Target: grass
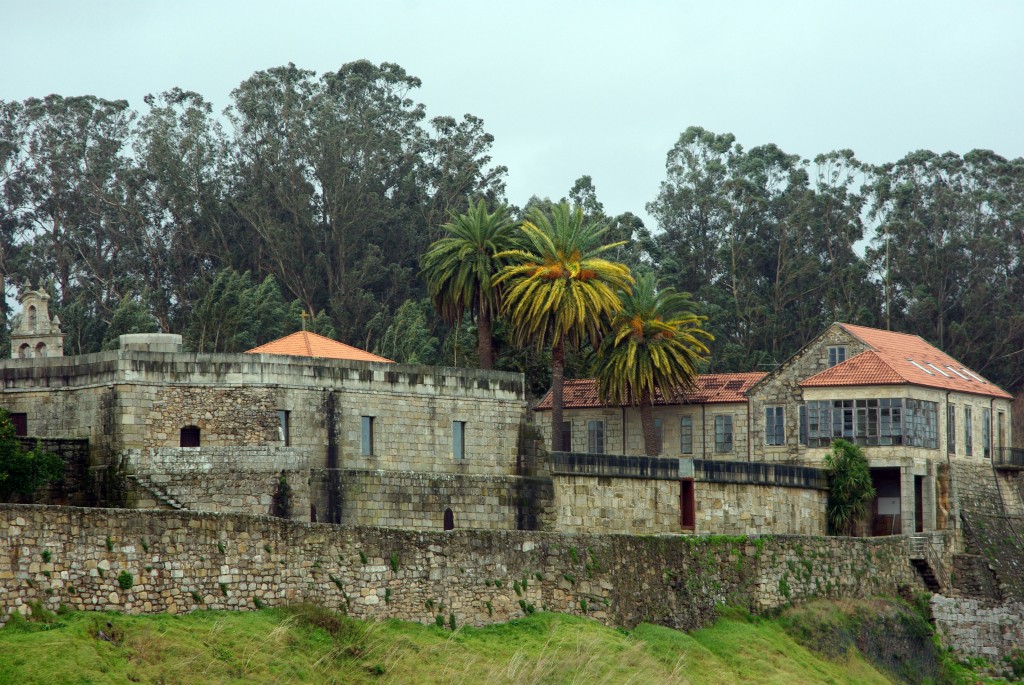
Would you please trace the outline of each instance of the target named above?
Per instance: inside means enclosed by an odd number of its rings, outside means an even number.
[[[202,683],[586,683],[596,685],[602,683],[883,683],[890,682],[852,650],[837,661],[824,659],[796,643],[777,622],[736,614],[721,618],[714,626],[689,634],[647,624],[629,632],[611,629],[585,618],[540,612],[509,623],[482,628],[460,627],[457,631],[398,621],[371,622],[354,620],[317,606],[299,606],[250,612],[201,612],[180,616],[162,615],[143,617],[85,612],[46,616],[45,623],[14,621],[0,632],[0,682],[31,684]]]

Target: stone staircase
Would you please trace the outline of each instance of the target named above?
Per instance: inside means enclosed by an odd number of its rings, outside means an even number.
[[[166,508],[180,510],[186,509],[186,507],[175,499],[168,493],[156,484],[143,475],[137,474],[129,474],[128,479],[133,482],[142,490],[150,495],[155,501],[157,506],[151,508]],[[142,508],[150,508],[148,507],[139,507]]]
[[[943,564],[940,553],[935,552],[931,534],[916,534],[908,537],[908,555],[912,565],[928,589],[934,593],[943,593],[950,591],[952,584]]]

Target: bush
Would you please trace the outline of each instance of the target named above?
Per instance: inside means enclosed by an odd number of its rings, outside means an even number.
[[[872,483],[868,462],[859,446],[842,439],[838,439],[832,442],[832,451],[824,457],[825,466],[829,474],[829,495],[827,505],[827,516],[830,533],[842,535],[851,535],[856,523],[867,515],[869,506],[876,493]]]
[[[0,408],[0,501],[9,501],[16,496],[29,498],[45,484],[63,479],[64,462],[56,455],[42,450],[38,443],[34,449],[27,451],[23,450],[21,442],[15,434],[15,428],[11,421],[7,410]]]

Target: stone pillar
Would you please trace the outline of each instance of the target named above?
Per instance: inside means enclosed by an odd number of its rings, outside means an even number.
[[[916,509],[913,466],[900,466],[900,473],[901,516],[902,534],[913,534],[916,528],[915,507]]]

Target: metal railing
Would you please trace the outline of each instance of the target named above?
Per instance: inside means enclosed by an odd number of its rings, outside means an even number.
[[[926,561],[941,589],[947,591],[952,585],[940,552],[936,548],[941,549],[944,542],[944,533],[918,533],[908,535],[908,557],[912,560],[922,560]]]
[[[654,457],[565,452],[552,452],[551,456],[552,462],[552,473],[558,475],[583,475],[607,477],[664,480],[676,480],[682,477],[692,477],[698,481],[724,483],[751,484],[818,489],[828,489],[827,473],[823,469],[782,464]]]
[[[993,465],[997,468],[1024,469],[1024,448],[1004,447],[1002,448],[995,448],[993,455]]]

